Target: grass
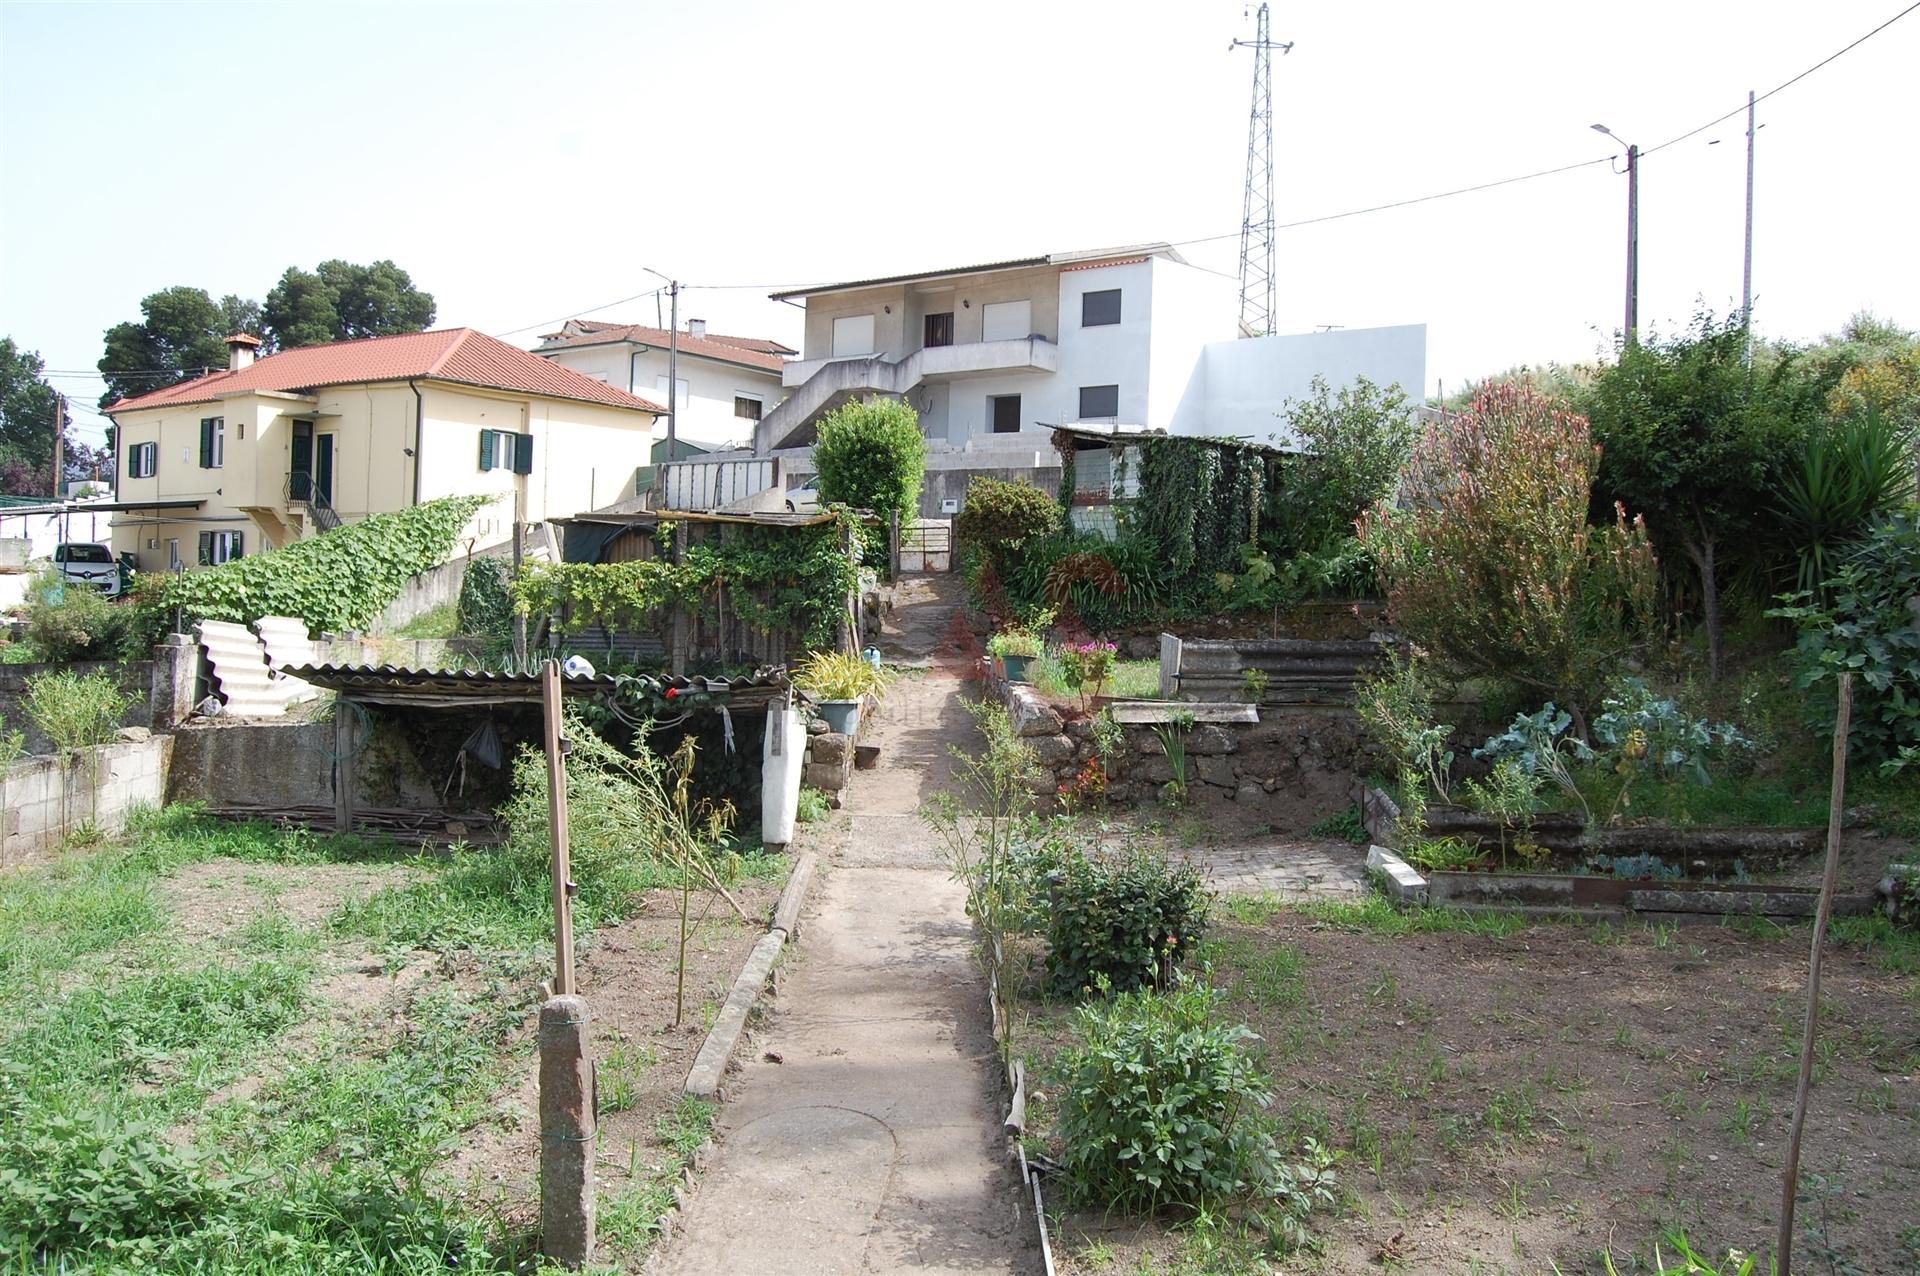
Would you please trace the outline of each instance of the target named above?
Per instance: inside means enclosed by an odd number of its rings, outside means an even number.
[[[460,636],[457,603],[449,602],[417,616],[387,636],[407,640],[430,639],[448,639]]]
[[[31,642],[23,641],[0,641],[0,665],[40,663],[45,658]]]
[[[1157,659],[1117,660],[1112,674],[1102,691],[1103,695],[1118,699],[1159,699],[1159,665]],[[1043,695],[1054,700],[1076,699],[1080,693],[1066,684],[1056,652],[1051,650],[1029,665],[1029,675],[1035,688]]]
[[[180,806],[136,817],[125,841],[0,880],[0,1141],[0,1271],[310,1274],[496,1272],[525,1262],[528,1239],[444,1180],[445,1152],[491,1112],[547,961],[549,899],[502,850],[423,858],[379,841],[221,822]],[[206,861],[232,862],[235,881],[251,866],[408,865],[407,880],[307,921],[265,907],[218,938],[191,943],[173,922],[165,878]],[[652,1236],[676,1176],[711,1128],[712,1109],[688,1102],[661,1118],[656,1162],[603,1205],[602,1236],[635,1252]],[[321,998],[329,948],[345,943],[348,954],[385,944],[390,967],[413,964],[415,976],[380,986],[378,1007],[355,1011]],[[659,1057],[647,1046],[624,1044],[609,1053],[601,1076],[614,1108],[635,1102],[634,1090]],[[581,928],[616,917],[609,904]]]

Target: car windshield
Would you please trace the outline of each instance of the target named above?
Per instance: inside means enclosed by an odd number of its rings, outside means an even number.
[[[95,544],[73,544],[65,547],[66,551],[65,557],[67,562],[76,563],[109,563],[113,561],[107,547]]]

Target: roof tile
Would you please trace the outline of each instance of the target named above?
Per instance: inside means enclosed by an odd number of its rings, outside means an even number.
[[[680,353],[735,363],[777,373],[783,369],[787,358],[799,352],[778,342],[761,338],[731,336],[709,333],[700,338],[682,331],[678,344]],[[609,344],[627,341],[666,349],[673,335],[668,329],[640,325],[575,319],[570,321],[561,331],[544,335],[536,351],[542,354],[575,347]]]

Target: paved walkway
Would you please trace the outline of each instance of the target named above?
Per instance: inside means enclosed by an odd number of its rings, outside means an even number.
[[[1010,1274],[1038,1270],[1002,1133],[1001,1087],[986,1017],[984,986],[972,959],[963,888],[951,878],[917,812],[922,799],[949,780],[947,742],[967,740],[971,724],[957,698],[958,681],[935,674],[901,680],[890,690],[873,738],[883,750],[876,770],[856,773],[845,811],[828,826],[823,868],[796,950],[790,948],[771,1020],[743,1045],[744,1070],[729,1078],[715,1153],[657,1269],[678,1276],[757,1276],[900,1272]]]

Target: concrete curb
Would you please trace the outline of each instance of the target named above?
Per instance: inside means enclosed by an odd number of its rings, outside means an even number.
[[[797,860],[775,910],[773,925],[754,947],[743,966],[698,1053],[684,1083],[683,1092],[699,1099],[718,1100],[727,1066],[745,1028],[748,1015],[756,1003],[790,934],[797,929],[801,907],[816,870],[816,856],[810,851]]]

